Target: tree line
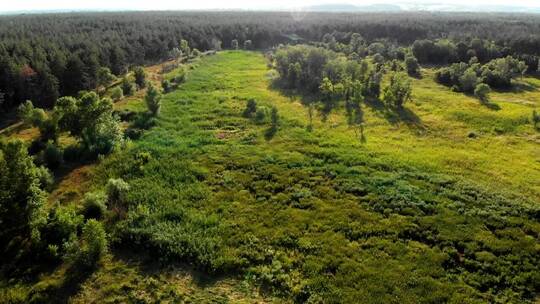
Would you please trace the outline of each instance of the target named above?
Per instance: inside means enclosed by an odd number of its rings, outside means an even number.
[[[175,57],[180,52],[184,52],[182,41],[190,44],[195,52],[213,49],[246,47],[258,49],[271,47],[283,43],[293,42],[292,35],[304,41],[323,41],[337,46],[350,41],[355,33],[363,38],[354,47],[357,54],[364,52],[399,58],[403,53],[399,47],[408,46],[417,40],[413,48],[419,61],[439,61],[441,57],[448,63],[477,57],[480,62],[488,61],[498,56],[517,55],[528,64],[530,70],[537,70],[540,45],[540,18],[531,15],[443,14],[438,13],[364,14],[310,13],[301,18],[290,13],[248,12],[134,12],[128,13],[97,13],[0,16],[0,101],[2,110],[8,110],[28,100],[32,100],[37,107],[52,108],[59,96],[76,96],[80,90],[92,90],[99,85],[99,71],[104,66],[117,76],[123,74],[130,67]]]

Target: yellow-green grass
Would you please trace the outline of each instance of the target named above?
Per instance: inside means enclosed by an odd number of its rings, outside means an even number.
[[[102,189],[108,178],[124,178],[130,185],[128,215],[108,228],[115,248],[102,267],[82,283],[82,290],[71,299],[77,302],[127,301],[139,297],[150,300],[165,293],[164,301],[174,301],[174,296],[188,294],[187,300],[205,302],[213,297],[224,301],[253,303],[267,300],[248,291],[259,286],[280,297],[281,301],[340,303],[467,303],[531,301],[534,297],[530,290],[539,276],[538,269],[540,225],[536,220],[539,189],[538,138],[532,126],[523,119],[531,114],[537,91],[494,93],[491,98],[502,108],[496,112],[474,99],[434,83],[432,70],[423,70],[424,78],[413,81],[413,99],[398,117],[379,106],[362,105],[365,115],[364,142],[360,141],[358,128],[348,127],[343,110],[336,110],[325,122],[318,115],[314,120],[314,131],[308,132],[308,111],[299,98],[286,96],[271,87],[272,76],[261,53],[236,51],[205,58],[188,74],[188,81],[176,91],[164,96],[161,113],[156,126],[125,148],[102,160],[93,169],[84,191]],[[265,138],[269,123],[257,124],[241,115],[249,98],[255,98],[259,106],[278,107],[281,126],[272,138]],[[178,264],[189,263],[219,280],[208,289],[192,283],[193,273],[176,281],[172,276]],[[156,267],[144,262],[139,266],[122,257],[116,248],[147,254],[172,268]],[[140,163],[140,153],[150,153],[149,163]],[[128,103],[121,105],[142,110],[141,100],[134,106]],[[140,272],[149,266],[156,273]],[[469,138],[469,132],[476,132],[477,138]],[[538,80],[526,78],[533,85]]]
[[[100,188],[109,177],[126,179],[132,188],[128,198],[131,203],[128,218],[120,223],[119,243],[139,249],[144,248],[169,262],[189,262],[209,272],[244,274],[247,280],[286,299],[352,303],[362,298],[367,303],[398,301],[403,303],[434,302],[477,302],[510,299],[528,300],[531,295],[514,293],[510,277],[539,275],[532,265],[537,262],[539,225],[533,221],[538,201],[538,174],[535,154],[534,129],[520,117],[533,111],[531,106],[517,103],[506,105],[498,101],[505,93],[493,93],[493,100],[501,105],[501,110],[494,111],[476,100],[435,84],[426,70],[424,79],[414,81],[414,98],[397,117],[379,106],[365,106],[365,142],[360,141],[358,128],[348,127],[343,111],[338,110],[325,121],[315,118],[313,131],[309,133],[307,111],[298,98],[290,98],[270,88],[272,76],[261,53],[251,52],[224,52],[205,59],[189,75],[189,80],[176,91],[164,96],[161,115],[156,125],[126,150],[109,157],[97,168],[94,187]],[[282,121],[273,138],[265,138],[270,123],[258,124],[241,116],[249,98],[256,99],[259,107],[277,107]],[[506,266],[517,253],[522,264],[510,275]],[[140,164],[139,153],[149,153],[152,159],[146,164]],[[468,138],[471,131],[476,132],[477,138]]]

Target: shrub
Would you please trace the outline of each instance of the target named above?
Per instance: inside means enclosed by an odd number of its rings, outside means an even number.
[[[134,84],[130,82],[128,78],[126,77],[122,80],[121,88],[124,96],[129,96],[133,95],[134,91],[135,91]]]
[[[385,88],[383,94],[383,98],[386,104],[393,107],[400,108],[403,106],[403,103],[410,99],[412,91],[411,83],[407,75],[403,73],[394,73],[391,77],[389,85]]]
[[[159,114],[161,106],[161,98],[162,96],[160,92],[152,85],[150,85],[146,94],[145,99],[146,104],[148,109],[153,116],[157,116]]]
[[[52,170],[54,170],[58,168],[63,162],[63,150],[54,144],[49,142],[50,143],[47,143],[46,147],[43,152],[43,160],[46,167]]]
[[[410,55],[405,58],[405,63],[407,71],[409,75],[419,75],[419,66],[418,61],[414,56]]]
[[[117,145],[121,143],[123,139],[123,134],[118,119],[111,115],[102,117],[91,127],[84,130],[82,136],[83,147],[86,152],[90,154],[89,156],[95,156],[99,154],[107,154],[113,151]]]
[[[64,149],[64,152],[63,156],[65,161],[73,162],[80,161],[83,155],[81,146],[75,144],[69,146]]]
[[[12,141],[5,143],[0,140],[0,243],[3,244],[3,257],[4,261],[9,261],[4,253],[9,253],[8,244],[14,246],[18,247],[21,239],[26,239],[34,241],[38,241],[40,237],[40,228],[45,222],[44,204],[46,196],[39,186],[41,182],[39,172],[33,161],[32,157],[28,155],[25,145],[20,141]]]
[[[98,221],[93,219],[90,219],[83,225],[81,238],[79,242],[73,239],[68,243],[67,248],[68,253],[66,257],[68,261],[72,261],[77,270],[84,271],[94,269],[108,249],[107,236],[102,224]]]
[[[117,212],[121,211],[126,209],[127,197],[128,192],[130,188],[128,183],[121,179],[109,179],[106,186],[106,192],[107,198],[109,205]]]
[[[266,107],[259,107],[256,112],[255,115],[254,120],[256,124],[264,124],[266,121],[267,115],[267,111]]]
[[[111,97],[114,101],[118,101],[122,99],[124,94],[122,88],[118,87],[116,87],[111,90]]]
[[[180,69],[177,75],[173,78],[173,82],[178,85],[183,83],[187,80],[187,76],[185,71],[184,69]]]
[[[135,82],[139,89],[147,87],[146,86],[146,73],[143,68],[139,66],[134,69],[135,78]]]
[[[86,219],[102,219],[106,213],[107,207],[106,205],[107,197],[104,193],[100,192],[92,192],[86,194],[83,200],[82,204],[83,206],[82,213]]]
[[[169,80],[163,79],[165,80],[162,80],[161,84],[164,92],[167,93],[171,91],[172,89],[171,84]]]
[[[257,105],[255,99],[249,99],[246,104],[246,107],[243,113],[243,116],[250,119],[257,110]]]
[[[477,85],[474,91],[475,96],[483,102],[487,102],[489,100],[489,96],[488,95],[491,91],[489,85],[482,83],[481,83]]]
[[[50,189],[54,183],[54,179],[51,173],[46,167],[42,166],[38,167],[37,168],[36,175],[39,180],[39,184],[41,189],[45,189],[50,190]]]

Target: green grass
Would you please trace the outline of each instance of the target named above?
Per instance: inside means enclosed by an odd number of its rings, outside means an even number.
[[[514,93],[495,93],[492,99],[502,107],[499,111],[490,110],[470,97],[451,92],[428,77],[414,81],[414,97],[405,116],[388,120],[388,115],[365,105],[365,143],[360,142],[357,132],[348,126],[342,112],[333,113],[326,123],[316,118],[313,132],[307,132],[307,109],[298,101],[271,90],[268,69],[261,53],[224,52],[203,60],[189,75],[189,80],[176,91],[165,96],[158,125],[124,151],[107,158],[96,170],[96,188],[110,177],[122,177],[131,184],[129,213],[113,230],[119,245],[152,253],[164,263],[186,262],[208,273],[239,274],[247,281],[285,299],[299,301],[399,303],[522,301],[533,298],[539,287],[538,201],[540,174],[535,130],[522,119],[533,110],[533,104],[501,101]],[[259,105],[278,107],[281,118],[280,129],[270,141],[264,137],[269,124],[257,124],[241,115],[248,98],[255,98]],[[149,151],[153,158],[148,164],[140,164],[136,154]],[[472,130],[480,134],[475,140],[467,137]]]
[[[365,115],[365,142],[360,141],[359,130],[348,127],[344,111],[335,111],[325,123],[317,114],[312,132],[308,132],[308,112],[299,99],[285,96],[271,88],[271,74],[261,53],[234,51],[203,58],[188,75],[188,81],[163,98],[161,115],[156,126],[118,152],[105,158],[93,169],[91,190],[102,188],[109,178],[122,178],[130,184],[128,213],[108,226],[113,246],[112,255],[99,270],[86,280],[72,300],[76,302],[143,302],[159,298],[164,301],[253,303],[265,301],[327,303],[439,303],[532,302],[540,289],[540,223],[540,163],[538,159],[538,134],[525,119],[538,104],[537,79],[525,78],[529,91],[493,93],[491,98],[501,110],[490,109],[474,99],[434,83],[431,70],[423,70],[424,78],[413,81],[413,99],[399,116],[393,115],[376,106],[362,105]],[[270,123],[258,124],[241,116],[249,98],[256,98],[258,106],[278,107],[281,125],[272,139],[264,138]],[[183,269],[186,263],[204,277],[217,279],[209,285],[192,282],[193,274],[174,276],[176,269]],[[119,248],[143,255],[149,254],[158,263],[134,262],[122,258]],[[13,298],[24,298],[25,287],[9,288]],[[141,110],[142,103],[136,102],[120,106]],[[151,160],[143,163],[140,153],[151,153]],[[264,297],[251,292],[259,286]],[[473,140],[467,136],[471,131],[478,135]]]

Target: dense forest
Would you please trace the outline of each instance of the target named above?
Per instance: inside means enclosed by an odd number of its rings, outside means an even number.
[[[337,44],[350,42],[353,33],[359,33],[364,38],[372,50],[390,53],[389,44],[394,47],[412,45],[420,63],[444,63],[466,61],[475,56],[480,62],[507,55],[515,55],[527,63],[530,71],[537,71],[540,46],[540,19],[533,15],[501,15],[422,13],[390,14],[340,14],[318,13],[294,14],[289,13],[235,12],[155,12],[151,13],[102,13],[6,16],[0,17],[0,91],[3,110],[7,110],[27,100],[31,100],[41,107],[51,108],[59,96],[74,96],[78,91],[92,89],[97,85],[99,67],[107,67],[116,75],[122,74],[130,67],[170,58],[183,38],[191,46],[202,51],[211,49],[232,48],[234,39],[242,45],[249,40],[252,48],[263,49],[283,43],[303,41],[321,41],[325,38],[335,40]]]
[[[538,201],[540,173],[538,155],[540,116],[537,111],[540,94],[540,16],[519,14],[378,13],[374,14],[245,12],[134,12],[126,13],[84,13],[0,16],[0,255],[0,303],[88,303],[223,302],[352,303],[535,303],[540,292],[540,206]],[[187,291],[185,277],[196,277],[193,289]],[[227,287],[216,282],[231,280]],[[230,292],[224,300],[217,295]]]

